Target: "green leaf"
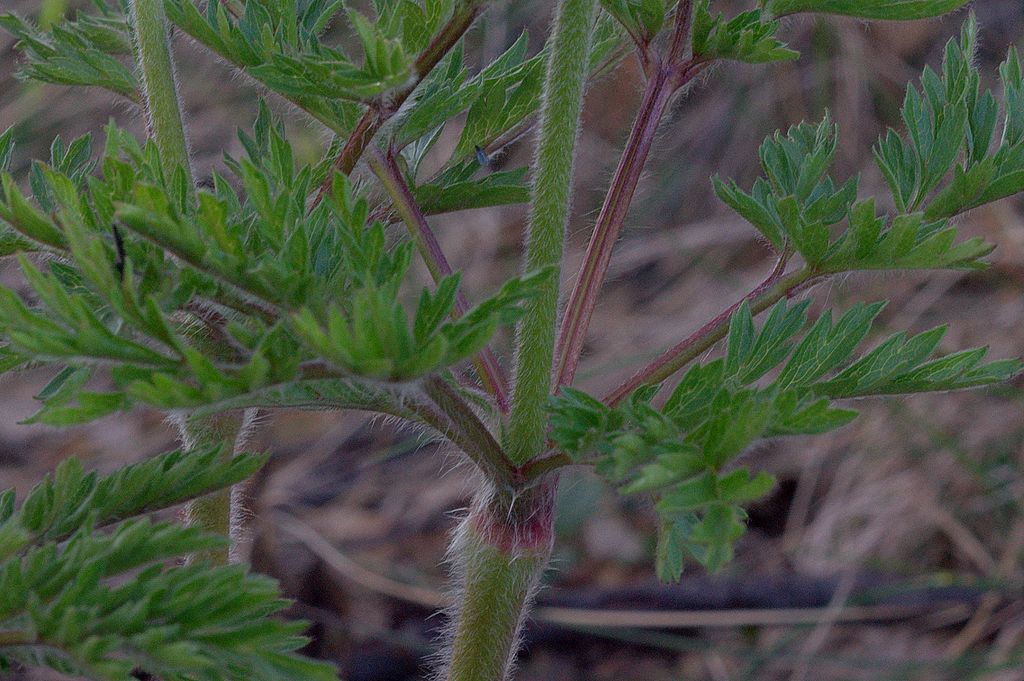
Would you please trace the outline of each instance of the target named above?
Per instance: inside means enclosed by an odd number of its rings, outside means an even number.
[[[1016,146],[1019,142],[1024,141],[1024,74],[1022,70],[1018,50],[1012,45],[1008,51],[1007,58],[1000,66],[999,73],[1003,87],[1005,118],[1001,142],[1005,146]]]
[[[41,244],[59,249],[66,248],[66,240],[60,229],[51,218],[30,203],[28,199],[24,196],[11,175],[4,173],[0,176],[3,192],[3,199],[0,203],[0,217],[14,229],[26,237]]]
[[[100,16],[92,16],[80,13],[74,21],[65,21],[48,31],[42,31],[12,13],[0,15],[0,26],[18,39],[16,46],[27,58],[19,73],[20,77],[41,82],[78,86],[99,86],[135,101],[140,101],[140,84],[130,68],[122,62],[124,55],[131,53],[132,32],[124,18],[107,10]]]
[[[285,96],[340,135],[347,135],[363,111],[361,101],[402,83],[401,74],[408,74],[407,56],[399,55],[393,40],[376,34],[371,28],[368,37],[372,55],[361,55],[356,59],[322,44],[318,36],[342,8],[342,2],[320,0],[297,5],[292,3],[245,2],[240,19],[231,16],[224,3],[209,4],[205,13],[192,0],[168,0],[165,5],[168,19],[193,38],[264,84]],[[368,69],[383,67],[388,73],[371,73]],[[364,59],[366,68],[355,66]]]
[[[751,194],[746,194],[733,180],[727,184],[716,175],[712,178],[716,196],[761,232],[777,251],[782,251],[785,247],[786,235],[774,200],[771,196],[768,184],[762,180],[756,181]]]
[[[523,313],[522,302],[538,294],[541,283],[551,275],[548,270],[508,281],[496,295],[468,311],[464,316],[439,323],[441,317],[446,316],[455,300],[451,280],[442,286],[436,300],[445,301],[434,309],[434,299],[428,294],[422,300],[411,331],[405,310],[395,298],[394,292],[377,286],[369,286],[352,291],[347,310],[335,305],[328,309],[325,324],[308,308],[292,316],[291,321],[297,334],[315,355],[327,359],[343,371],[366,377],[402,382],[438,371],[470,357],[480,350],[500,326],[514,323]]]
[[[526,182],[526,168],[492,173],[481,178],[473,179],[470,172],[475,165],[475,161],[472,165],[463,166],[464,170],[457,167],[430,183],[415,188],[414,195],[422,211],[427,215],[444,214],[466,210],[522,203],[529,201],[529,188]]]
[[[924,392],[957,390],[1002,382],[1008,380],[1020,372],[1024,364],[1017,360],[1006,360],[985,364],[980,364],[986,353],[984,348],[971,349],[933,360],[927,361],[944,334],[945,327],[939,327],[909,339],[903,334],[896,334],[830,380],[820,383],[814,387],[815,392],[833,399],[862,397],[872,395],[891,395]]]
[[[665,21],[665,16],[668,8],[665,0],[601,0],[601,6],[623,26],[636,40],[646,43],[653,39],[660,31]]]
[[[953,180],[933,198],[927,204],[924,211],[925,218],[930,221],[953,217],[967,209],[977,205],[976,201],[990,188],[996,168],[996,158],[987,158],[973,165],[966,173],[960,166],[955,166]],[[1024,188],[1023,182],[1017,192]]]
[[[550,401],[551,423],[550,438],[577,463],[594,462],[597,470],[628,493],[654,493],[658,499],[656,507],[661,517],[658,560],[659,574],[670,577],[678,573],[681,550],[711,569],[719,569],[731,554],[734,541],[742,534],[743,506],[765,496],[775,481],[765,472],[752,477],[746,469],[734,467],[738,457],[763,438],[825,433],[848,425],[858,413],[838,406],[836,400],[877,395],[949,390],[986,385],[1006,380],[1024,368],[1024,363],[1012,359],[983,364],[984,349],[933,357],[944,330],[937,328],[910,338],[898,333],[859,357],[857,351],[884,305],[856,305],[835,320],[827,311],[811,324],[807,317],[808,301],[792,305],[782,299],[758,326],[748,305],[741,304],[731,318],[723,357],[690,367],[659,411],[650,404],[657,387],[640,389],[613,409],[577,390],[566,388]]]
[[[717,495],[721,500],[737,504],[747,504],[762,499],[773,489],[776,483],[775,477],[764,472],[758,473],[755,477],[751,478],[749,470],[740,468],[720,478],[717,483],[718,491]]]
[[[468,112],[462,133],[451,158],[450,163],[458,163],[474,155],[475,147],[488,148],[506,133],[522,123],[539,109],[544,69],[544,52],[527,59],[528,37],[524,32],[510,48],[482,71],[471,83],[479,83],[480,92]]]
[[[226,458],[220,448],[202,448],[187,453],[179,451],[165,453],[138,463],[129,465],[105,476],[86,475],[77,459],[68,459],[60,464],[54,477],[47,477],[29,492],[24,503],[25,515],[20,522],[30,531],[33,542],[58,541],[65,539],[76,531],[79,523],[89,516],[98,527],[169,507],[240,482],[257,471],[265,461],[265,457],[245,454]]]
[[[934,17],[951,12],[968,4],[969,0],[761,0],[765,9],[771,16],[780,17],[797,13],[808,12],[834,14],[880,20],[913,20]]]
[[[741,537],[745,529],[743,522],[745,515],[741,509],[725,504],[714,504],[709,507],[702,518],[694,527],[688,538],[690,552],[711,574],[717,573],[732,559],[734,543]]]
[[[139,520],[121,522],[109,533],[94,532],[85,518],[66,543],[47,542],[0,562],[0,625],[6,631],[25,632],[24,644],[0,646],[0,663],[40,664],[95,678],[127,679],[139,668],[166,678],[208,678],[211,670],[225,680],[335,679],[333,666],[299,658],[294,652],[306,642],[299,634],[305,625],[271,618],[286,606],[271,579],[247,573],[243,566],[212,567],[205,564],[166,566],[165,562],[219,546],[223,542],[176,523]],[[15,514],[4,526],[23,516]]]
[[[656,569],[658,577],[662,582],[669,583],[678,582],[681,577],[685,561],[685,534],[688,527],[685,519],[670,518],[662,517],[659,523],[656,559]]]
[[[413,106],[404,116],[394,138],[397,147],[403,147],[441,127],[450,119],[470,108],[481,95],[484,85],[480,79],[475,79],[464,85],[467,72],[462,66],[463,56],[460,44],[419,86],[418,95]]]
[[[10,167],[14,146],[14,128],[10,127],[2,134],[0,134],[0,172],[7,171]]]
[[[779,196],[793,196],[802,204],[807,202],[813,192],[819,185],[833,162],[837,144],[837,128],[827,111],[821,122],[815,125],[806,123],[790,127],[785,137],[778,133],[764,142],[759,150],[761,164],[775,191]]]
[[[854,410],[833,408],[827,399],[813,400],[801,399],[796,391],[788,391],[781,394],[775,404],[776,410],[767,434],[774,436],[806,435],[827,433],[845,426],[852,422],[859,414]]]
[[[127,407],[127,401],[123,395],[87,392],[82,389],[94,373],[93,367],[65,367],[50,381],[36,397],[45,406],[23,423],[42,423],[60,426],[88,422]],[[70,404],[77,399],[78,405]]]
[[[299,634],[305,625],[272,618],[286,605],[272,581],[249,573],[243,566],[180,565],[184,557],[223,545],[223,539],[203,536],[198,528],[134,517],[159,511],[228,487],[255,473],[266,457],[227,456],[219,449],[197,449],[188,453],[172,452],[102,475],[86,471],[76,459],[67,460],[30,491],[21,507],[15,507],[12,492],[0,494],[0,629],[26,633],[21,645],[0,644],[0,663],[41,664],[93,678],[130,678],[138,668],[165,678],[206,678],[210,670],[217,670],[217,679],[334,679],[334,668],[295,655],[305,641]],[[51,397],[74,377],[66,376],[43,395]],[[33,650],[57,651],[58,657],[32,655]]]
[[[859,181],[855,176],[838,187],[827,173],[834,159],[837,142],[837,129],[827,113],[822,121],[816,124],[803,123],[791,127],[784,137],[780,132],[765,140],[759,149],[760,162],[766,176],[755,181],[750,193],[746,193],[733,182],[727,184],[716,177],[714,181],[715,191],[721,199],[759,230],[780,254],[790,249],[800,253],[810,265],[817,266],[836,256],[831,252],[831,227],[845,218],[856,200]]]
[[[731,333],[728,347],[726,375],[734,375],[744,384],[753,384],[781,363],[794,349],[793,339],[803,328],[807,322],[807,311],[810,301],[804,301],[791,306],[784,300],[773,306],[759,331],[755,331],[749,308],[745,302],[733,316],[730,325],[741,324],[748,327],[746,333],[750,338],[741,345],[747,350],[734,349]]]
[[[845,313],[834,324],[830,311],[821,315],[804,338],[795,348],[791,357],[775,382],[780,388],[804,387],[814,383],[829,371],[845,363],[869,332],[874,320],[884,307],[881,302],[869,305],[858,304]]]
[[[658,512],[664,514],[675,514],[695,511],[703,508],[718,499],[717,489],[718,479],[716,475],[709,471],[674,486],[670,492],[664,495],[658,504]]]
[[[777,21],[762,21],[762,12],[756,9],[744,12],[727,21],[721,14],[712,15],[709,8],[710,0],[698,0],[694,9],[693,42],[693,54],[701,58],[709,60],[724,59],[752,63],[762,63],[795,59],[800,55],[796,52],[786,48],[784,43],[774,37],[780,25]]]
[[[126,395],[115,393],[102,393],[81,391],[77,393],[76,398],[77,404],[46,405],[30,417],[22,422],[26,424],[40,423],[52,426],[67,426],[88,423],[118,412],[126,410],[132,405]]]

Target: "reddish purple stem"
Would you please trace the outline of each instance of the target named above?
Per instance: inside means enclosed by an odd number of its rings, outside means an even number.
[[[463,3],[414,62],[414,76],[410,84],[392,93],[386,106],[375,104],[369,106],[356,125],[333,164],[333,169],[346,175],[351,173],[374,137],[381,128],[399,109],[425,78],[460,40],[483,10],[484,1],[470,0]],[[329,172],[313,200],[309,210],[315,209],[333,186],[333,172]]]
[[[725,337],[732,316],[744,302],[749,303],[752,314],[758,314],[783,298],[792,296],[823,276],[808,268],[799,269],[787,276],[783,276],[785,258],[780,263],[766,279],[754,289],[688,337],[664,353],[602,399],[612,408],[641,386],[659,383],[673,374]]]
[[[703,63],[691,62],[679,65],[670,63],[656,66],[648,81],[639,110],[600,213],[578,277],[568,303],[559,333],[556,373],[558,386],[571,384],[576,372],[589,326],[601,288],[606,278],[615,244],[620,234],[662,118],[675,92],[702,71]]]
[[[393,155],[374,148],[368,160],[372,169],[382,182],[412,235],[432,277],[436,283],[454,272],[405,179]],[[508,413],[507,380],[491,348],[485,347],[474,360],[485,390],[492,394],[501,413]],[[453,317],[462,317],[470,308],[469,303],[461,289],[457,294]]]

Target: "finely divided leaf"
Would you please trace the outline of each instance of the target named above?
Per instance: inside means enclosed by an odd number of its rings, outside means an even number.
[[[884,305],[856,305],[835,320],[829,311],[809,322],[806,302],[790,305],[784,300],[775,305],[759,327],[746,304],[739,306],[730,323],[724,357],[690,367],[660,410],[652,405],[653,390],[643,387],[614,409],[579,391],[565,388],[551,402],[551,439],[577,462],[593,462],[599,472],[631,494],[654,493],[661,518],[658,565],[662,577],[678,576],[684,552],[711,569],[720,568],[731,555],[733,543],[742,533],[743,506],[766,495],[774,483],[766,473],[753,476],[735,465],[737,458],[762,438],[824,433],[847,425],[858,414],[834,403],[835,399],[949,390],[999,383],[1021,371],[1024,363],[1013,359],[983,364],[984,348],[934,358],[945,329],[934,329],[911,338],[899,333],[857,358],[857,351]]]
[[[722,59],[753,63],[761,63],[796,59],[800,54],[788,48],[775,36],[780,24],[776,21],[763,21],[762,12],[755,10],[744,12],[728,20],[721,14],[711,14],[709,0],[698,0],[694,9],[693,40],[693,52],[698,58],[709,60]]]
[[[103,12],[99,17],[79,13],[76,19],[59,24],[49,31],[43,31],[12,13],[0,15],[0,26],[18,39],[17,48],[24,52],[27,58],[19,73],[20,77],[47,83],[81,86],[99,86],[137,102],[141,99],[139,82],[131,68],[122,63],[123,56],[131,53],[132,32],[125,18],[102,4],[96,3]]]

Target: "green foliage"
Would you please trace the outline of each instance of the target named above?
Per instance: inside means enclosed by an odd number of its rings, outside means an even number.
[[[944,139],[955,136],[955,143],[944,145],[930,133],[910,134],[913,139],[923,140],[919,146],[907,146],[892,130],[879,144],[878,160],[891,184],[899,214],[878,216],[874,199],[857,201],[858,178],[854,177],[839,185],[827,174],[835,155],[837,130],[828,116],[816,126],[805,123],[792,127],[785,137],[778,133],[762,145],[759,158],[766,177],[756,180],[749,194],[735,183],[713,178],[717,196],[758,229],[779,253],[792,250],[800,254],[813,271],[834,273],[859,270],[886,269],[982,268],[982,260],[993,248],[979,238],[956,242],[956,230],[935,207],[948,205],[954,195],[960,196],[961,178],[973,175],[979,164],[992,169],[992,160],[983,157],[944,187],[924,212],[916,212],[925,196],[945,178],[964,142],[967,106],[961,106],[956,131],[942,134]],[[932,119],[915,115],[921,100],[908,96],[905,119],[919,122],[918,133]],[[995,111],[994,104],[973,106],[971,110]],[[974,137],[991,137],[992,125],[982,124],[986,132]],[[905,191],[922,198],[911,200],[901,187],[912,187]]]
[[[951,12],[968,4],[969,0],[761,0],[761,4],[770,15],[778,17],[796,13],[809,12],[834,14],[880,20],[912,20],[939,16]]]
[[[574,147],[585,84],[637,49],[666,111],[675,88],[720,59],[756,64],[796,58],[779,36],[783,16],[810,11],[878,19],[921,19],[959,8],[964,0],[768,0],[733,17],[712,11],[710,0],[692,2],[692,33],[664,51],[666,26],[680,3],[651,0],[560,0],[557,31],[533,53],[526,33],[479,70],[461,38],[486,5],[482,0],[226,0],[151,0],[146,22],[120,0],[95,0],[95,9],[43,30],[8,13],[0,18],[24,55],[22,76],[45,82],[104,87],[142,105],[153,123],[179,111],[168,54],[147,68],[145,56],[167,44],[160,6],[179,29],[259,85],[282,96],[336,133],[319,163],[300,166],[281,126],[261,102],[252,128],[238,133],[244,155],[228,157],[199,190],[192,183],[183,131],[156,129],[145,144],[111,124],[100,152],[90,136],[53,140],[48,162],[34,161],[25,178],[10,175],[14,130],[0,134],[0,256],[17,256],[23,285],[0,287],[0,373],[33,365],[52,369],[31,422],[62,426],[86,422],[141,405],[180,414],[192,424],[217,421],[228,410],[283,408],[364,410],[431,427],[458,447],[489,477],[488,498],[502,513],[477,526],[483,550],[463,557],[468,572],[482,554],[491,562],[475,586],[476,606],[455,639],[501,643],[465,653],[452,678],[480,678],[477,669],[507,669],[522,605],[546,558],[542,528],[519,533],[550,478],[536,478],[567,460],[593,466],[626,493],[654,495],[661,529],[656,563],[663,579],[678,579],[687,558],[720,570],[744,529],[745,507],[770,492],[774,478],[742,467],[742,456],[766,438],[828,432],[856,417],[843,400],[987,386],[1021,371],[1016,359],[984,364],[984,348],[936,355],[945,329],[895,334],[860,352],[883,305],[856,305],[837,318],[827,311],[811,320],[807,302],[789,302],[805,285],[849,271],[982,267],[992,246],[978,239],[959,241],[950,219],[971,208],[1024,191],[1024,73],[1013,49],[1001,69],[1003,113],[972,64],[978,33],[973,17],[946,50],[942,67],[908,89],[902,110],[904,132],[888,131],[874,151],[892,198],[861,197],[858,178],[832,178],[838,131],[829,117],[768,137],[758,153],[763,174],[749,190],[715,177],[716,194],[761,233],[780,256],[773,276],[647,376],[653,385],[626,384],[608,404],[565,385],[549,405],[566,217],[572,199]],[[168,680],[334,678],[331,669],[295,657],[301,626],[267,618],[282,609],[272,584],[235,568],[167,567],[171,560],[224,548],[216,537],[136,517],[227,488],[254,472],[263,459],[206,449],[162,455],[102,478],[66,462],[16,508],[12,491],[0,495],[0,663],[35,662],[101,679],[127,679],[134,666]],[[430,239],[430,215],[532,201],[526,267],[490,296],[469,296]],[[609,223],[628,215],[629,177],[639,177],[662,110],[642,112],[609,195]],[[493,156],[541,120],[536,167],[494,170]],[[512,385],[487,346],[501,328],[519,324]],[[387,228],[398,214],[414,228],[437,281],[425,288],[414,265],[415,245]],[[498,537],[533,539],[531,563],[514,566]],[[364,157],[388,160],[387,172],[375,178],[358,166]],[[680,369],[687,369],[666,400],[656,399],[662,382]],[[720,357],[693,363],[723,337],[727,339]],[[482,395],[465,369],[472,357],[481,372]]]
[[[539,109],[545,50],[529,58],[527,33],[523,33],[506,51],[474,76],[470,77],[461,47],[457,47],[421,85],[413,102],[401,111],[394,138],[396,146],[403,148],[410,184],[421,208],[426,215],[525,202],[529,199],[525,167],[476,177],[482,165],[476,151],[499,146],[535,115]],[[463,112],[466,117],[458,141],[445,166],[417,187],[417,171],[421,160],[434,146],[447,122]],[[606,56],[614,38],[605,41],[598,56]]]
[[[271,89],[289,99],[339,134],[346,134],[369,103],[407,86],[412,77],[415,54],[426,48],[425,40],[449,18],[456,3],[451,0],[375,4],[372,20],[353,10],[342,14],[340,2],[248,2],[236,18],[225,3],[209,3],[204,13],[190,0],[172,0],[166,4],[169,19],[196,40]],[[425,78],[412,101],[400,111],[394,133],[395,143],[407,149],[414,183],[419,160],[432,148],[446,122],[464,111],[468,118],[448,165],[415,190],[424,197],[427,214],[526,202],[528,195],[521,170],[498,174],[475,185],[469,180],[478,167],[473,161],[475,148],[489,148],[530,119],[539,109],[545,52],[527,57],[528,40],[525,34],[502,55],[470,78],[461,48],[456,48]],[[115,61],[131,51],[131,29],[116,6],[100,5],[101,18],[82,14],[75,24],[116,27],[119,38],[97,36],[93,50]],[[320,38],[327,27],[343,18],[362,49],[346,52],[326,46]],[[618,44],[618,38],[607,22],[598,22],[601,41],[592,54],[594,69]],[[32,29],[28,23],[10,16],[4,26],[19,35]],[[138,99],[139,86],[130,69],[117,62],[118,68],[132,78],[131,97]],[[33,42],[18,43],[34,65]],[[106,85],[86,79],[72,80],[67,73],[66,84]],[[39,68],[54,70],[54,57],[48,57]],[[55,27],[57,35],[71,29]],[[33,72],[26,75],[45,80]]]
[[[601,5],[603,9],[616,19],[623,27],[637,42],[648,43],[659,33],[665,22],[665,16],[670,4],[663,0],[601,0]]]
[[[59,465],[52,478],[48,477],[33,488],[16,513],[13,504],[13,492],[7,492],[0,507],[0,557],[6,558],[28,546],[65,540],[86,524],[101,527],[173,506],[242,481],[257,471],[265,461],[264,457],[249,455],[226,457],[219,447],[186,453],[179,451],[165,453],[139,463],[126,466],[109,475],[101,476],[94,472],[86,473],[77,459],[68,459]]]
[[[654,493],[662,520],[658,570],[664,580],[678,579],[685,552],[714,572],[731,559],[733,542],[743,533],[743,505],[763,497],[772,487],[772,479],[763,473],[753,477],[735,462],[761,438],[824,433],[850,423],[857,413],[832,403],[836,400],[881,395],[954,390],[998,383],[1020,371],[1024,363],[1004,360],[983,365],[984,348],[931,358],[946,329],[938,328],[910,338],[900,332],[859,358],[854,356],[884,305],[857,305],[835,320],[828,311],[812,323],[807,316],[807,302],[791,305],[783,301],[775,305],[759,329],[746,303],[731,318],[724,357],[690,367],[661,408],[651,405],[657,389],[642,388],[615,409],[575,389],[566,389],[551,402],[553,441],[580,463],[590,463],[627,493]]]
[[[524,32],[514,44],[481,72],[473,81],[479,92],[467,110],[467,117],[460,137],[452,156],[452,161],[458,161],[471,155],[475,147],[487,148],[508,131],[514,128],[536,112],[539,107],[543,75],[544,53],[527,58],[528,37]]]
[[[0,26],[18,38],[17,48],[25,54],[26,61],[19,72],[20,77],[48,83],[102,87],[134,101],[141,101],[140,84],[130,68],[122,62],[124,56],[131,54],[131,30],[124,18],[117,10],[102,3],[96,3],[101,13],[97,16],[80,13],[75,20],[58,24],[48,31],[40,30],[27,21],[11,13],[0,15]]]
[[[244,455],[226,459],[217,449],[189,453],[171,452],[103,476],[85,472],[76,459],[64,461],[53,476],[39,483],[17,508],[13,489],[0,494],[0,668],[14,663],[45,664],[61,671],[120,681],[139,668],[165,679],[335,679],[333,668],[297,657],[293,652],[304,643],[301,623],[287,623],[266,618],[285,607],[272,580],[247,574],[241,567],[214,568],[204,565],[169,567],[167,561],[214,548],[224,541],[172,523],[135,518],[237,483],[257,470],[264,458]]]
[[[750,63],[761,63],[796,59],[800,54],[787,48],[775,35],[779,27],[779,21],[763,21],[761,12],[757,10],[744,12],[727,21],[722,14],[712,14],[710,10],[710,0],[698,0],[694,9],[693,48],[694,55],[704,60],[712,61],[718,59],[733,60]]]
[[[408,180],[423,212],[427,215],[515,203],[525,203],[530,196],[525,181],[525,168],[489,174],[481,178],[473,178],[481,168],[475,151],[495,144],[504,135],[534,114],[539,106],[540,88],[543,71],[543,55],[527,58],[528,36],[524,33],[509,49],[475,76],[470,78],[461,46],[456,48],[421,85],[414,100],[401,115],[394,137],[395,144],[404,150],[403,160],[407,163]],[[465,112],[466,118],[459,140],[446,165],[417,187],[417,172],[421,161],[434,146],[448,121]]]
[[[437,178],[415,188],[414,195],[425,215],[433,215],[471,209],[521,203],[525,203],[529,197],[529,190],[526,184],[526,168],[492,173],[481,178],[473,178],[480,165],[474,160],[451,168]]]
[[[68,257],[43,269],[22,257],[21,265],[35,300],[27,301],[10,289],[0,289],[0,326],[12,352],[65,366],[61,387],[43,392],[44,408],[35,420],[57,424],[90,420],[141,401],[164,409],[194,407],[242,399],[245,394],[304,380],[304,362],[328,359],[339,381],[360,377],[405,381],[447,368],[475,354],[500,326],[515,322],[522,305],[548,277],[539,273],[512,280],[497,294],[458,319],[451,317],[459,278],[448,279],[434,295],[424,290],[417,306],[407,313],[399,292],[409,275],[411,244],[388,245],[382,224],[369,222],[369,204],[340,176],[328,199],[307,215],[306,197],[327,171],[323,167],[294,170],[291,149],[263,109],[253,137],[242,135],[249,156],[227,163],[245,191],[243,199],[224,177],[215,176],[213,188],[191,199],[176,176],[167,182],[154,147],[141,147],[116,128],[110,128],[100,177],[84,177],[78,157],[89,158],[87,138],[55,147],[54,166],[39,165],[36,197],[44,197],[48,205],[33,206],[8,175],[4,177],[5,200],[0,203],[0,217],[17,236]],[[83,389],[93,366],[112,365],[117,391],[97,394]],[[228,322],[219,332],[220,351],[208,355],[210,319]],[[110,224],[120,225],[116,238],[110,230]],[[194,329],[180,325],[184,314]],[[475,197],[487,197],[487,184]],[[116,240],[125,249],[122,262]]]
[[[172,0],[166,3],[168,18],[196,40],[268,87],[291,99],[338,133],[344,133],[353,125],[360,111],[358,104],[404,82],[410,74],[411,58],[380,24],[376,26],[355,10],[348,14],[351,28],[357,33],[360,49],[355,56],[325,45],[318,38],[341,10],[342,2],[323,0],[308,2],[275,2],[259,0],[243,3],[240,17],[233,16],[223,3],[208,3],[205,14],[190,0]]]
[[[897,207],[901,211],[923,211],[928,221],[948,218],[970,209],[1017,193],[1024,189],[1024,147],[1019,132],[1022,102],[1020,96],[1022,77],[1016,50],[1012,48],[1000,71],[1004,90],[1003,135],[993,147],[993,140],[998,126],[999,108],[992,92],[980,89],[980,77],[972,62],[977,43],[977,23],[973,17],[967,22],[959,41],[951,40],[946,48],[941,74],[926,66],[921,81],[921,89],[909,85],[903,108],[903,118],[907,132],[903,137],[891,129],[875,148],[876,160],[888,183]]]
[[[468,358],[482,349],[499,325],[512,324],[521,314],[520,302],[535,296],[541,283],[551,278],[549,270],[527,278],[510,280],[495,297],[454,320],[449,321],[455,305],[460,276],[454,275],[441,280],[435,293],[422,291],[411,330],[401,305],[396,300],[396,292],[386,287],[368,287],[353,292],[346,310],[334,305],[327,312],[325,325],[308,307],[295,317],[295,331],[317,354],[344,370],[361,375],[390,380],[406,380],[438,371],[447,366]]]

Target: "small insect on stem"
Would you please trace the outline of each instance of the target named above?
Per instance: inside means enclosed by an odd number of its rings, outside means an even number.
[[[484,150],[480,146],[476,145],[475,148],[476,159],[481,168],[489,168],[491,164],[492,160]]]
[[[121,282],[124,283],[126,258],[125,253],[123,237],[117,225],[113,223],[112,228],[112,233],[114,241],[116,253],[116,259],[114,265]]]

